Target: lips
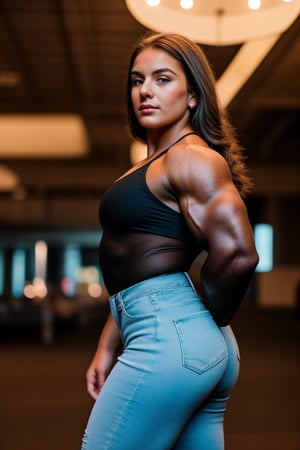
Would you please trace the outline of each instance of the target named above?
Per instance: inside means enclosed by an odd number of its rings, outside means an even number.
[[[149,104],[144,105],[144,104],[139,107],[139,111],[143,113],[150,113],[157,109],[157,108],[152,105],[147,105]]]

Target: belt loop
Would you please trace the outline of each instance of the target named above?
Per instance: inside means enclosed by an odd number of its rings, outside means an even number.
[[[116,295],[115,302],[115,306],[117,311],[122,311],[124,307],[124,306],[121,293],[117,293]]]
[[[188,273],[186,272],[184,272],[184,274],[190,285],[195,292],[197,292],[193,282],[192,281]]]
[[[118,299],[118,294],[113,295],[115,296],[110,297],[109,301],[110,303],[110,307],[112,315],[114,318],[114,319],[120,329],[120,322],[119,313],[122,309],[122,305],[121,307],[120,302]]]

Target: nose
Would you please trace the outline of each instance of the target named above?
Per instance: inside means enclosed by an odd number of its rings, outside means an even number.
[[[145,79],[140,87],[140,96],[143,98],[151,97],[153,96],[151,80],[149,80]]]

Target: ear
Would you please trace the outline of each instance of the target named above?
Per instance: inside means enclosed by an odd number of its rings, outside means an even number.
[[[196,94],[191,90],[188,95],[188,107],[191,109],[195,108],[197,106],[198,100]]]

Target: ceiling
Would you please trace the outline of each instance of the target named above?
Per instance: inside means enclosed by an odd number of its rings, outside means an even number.
[[[77,200],[92,193],[99,196],[110,183],[129,166],[129,150],[130,140],[126,132],[124,120],[124,86],[127,57],[133,44],[147,30],[130,15],[123,0],[1,0],[0,5],[0,115],[15,114],[37,115],[58,114],[79,115],[83,119],[89,144],[87,153],[83,155],[46,157],[42,150],[34,155],[13,157],[8,154],[0,156],[0,163],[14,171],[18,176],[27,196],[45,196],[49,199],[61,196],[76,196]],[[229,111],[242,143],[247,149],[249,163],[253,165],[300,166],[300,77],[300,19],[298,18],[282,36],[256,71],[229,105]],[[218,79],[240,47],[235,45],[218,47],[202,45]],[[13,209],[9,207],[8,192],[0,194],[4,199],[7,213],[0,212],[0,217],[7,227],[13,220]]]

